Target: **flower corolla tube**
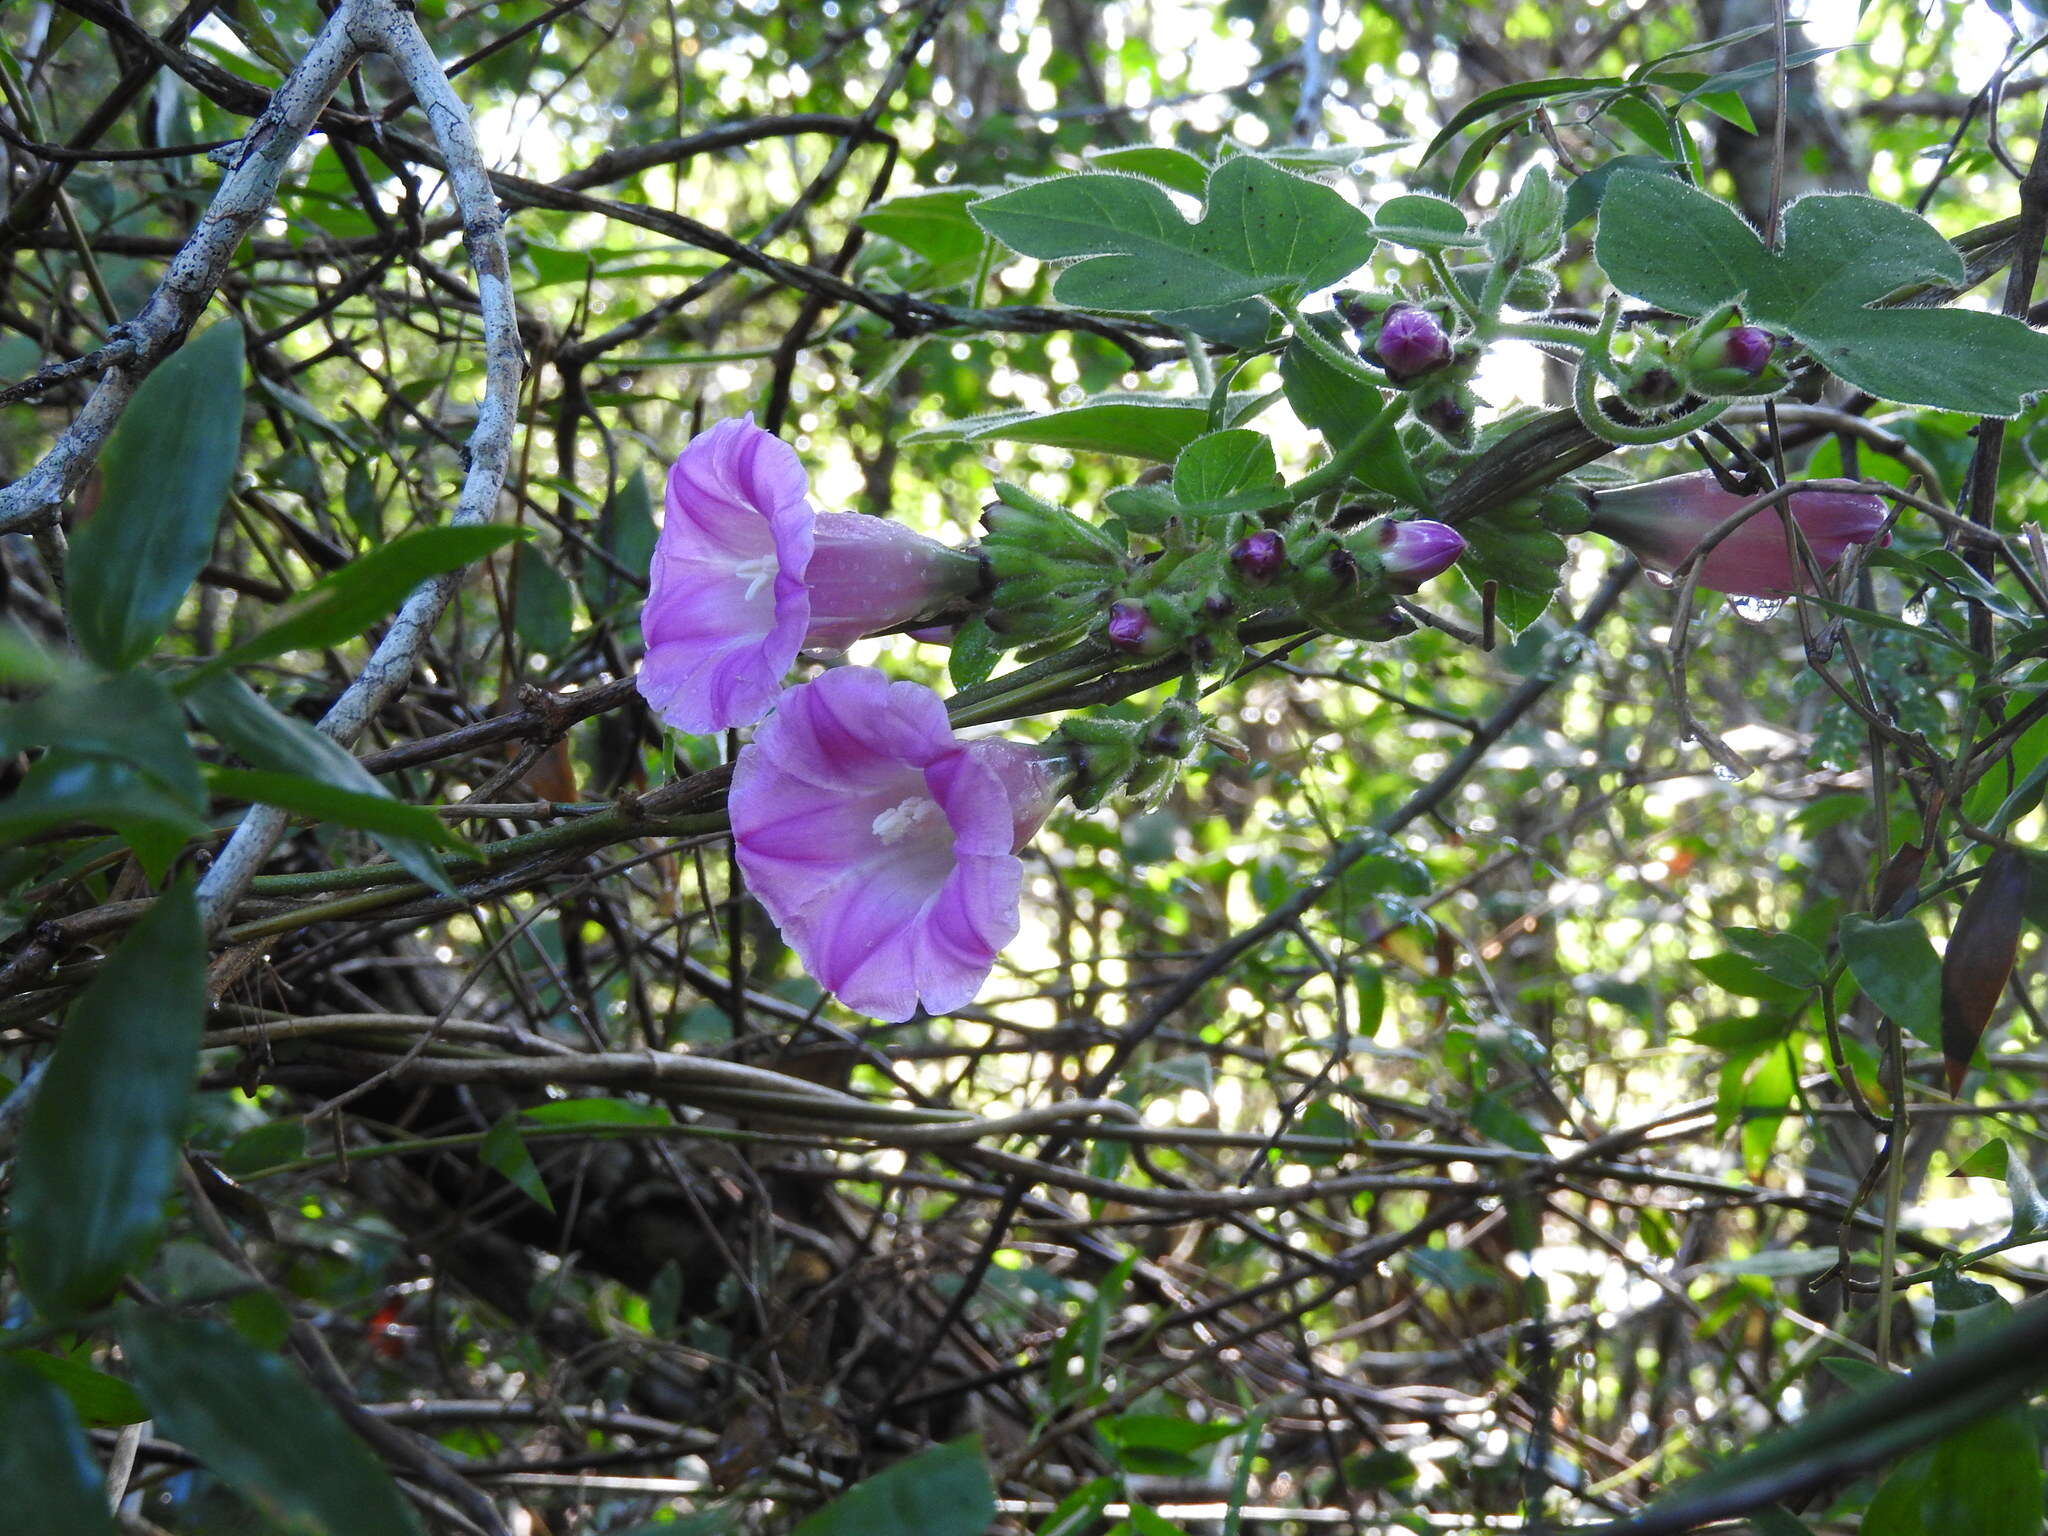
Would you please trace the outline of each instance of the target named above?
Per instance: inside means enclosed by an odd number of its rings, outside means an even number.
[[[1724,489],[1711,473],[1702,472],[1599,493],[1594,499],[1590,528],[1629,548],[1652,571],[1675,573],[1711,532],[1753,499]],[[1783,518],[1775,507],[1754,513],[1703,557],[1696,569],[1697,585],[1736,596],[1781,599],[1812,588],[1808,575],[1789,549]],[[1885,503],[1875,495],[1845,492],[1803,491],[1789,496],[1784,504],[1823,572],[1832,569],[1851,548],[1880,538],[1886,521]]]
[[[754,424],[750,415],[717,423],[688,443],[671,468],[643,618],[646,651],[638,688],[656,714],[671,727],[698,735],[753,723],[766,713],[799,651],[808,647],[842,647],[865,635],[895,629],[976,591],[982,580],[979,557],[938,543],[881,517],[815,511],[808,500],[808,480],[794,449]]]
[[[1047,749],[1001,740],[958,741],[937,693],[868,668],[843,666],[787,691],[737,759],[728,803],[739,865],[750,887],[813,977],[848,1007],[889,1022],[956,1009],[970,1003],[1019,929],[1023,866],[1018,855],[1058,799],[1064,757]]]

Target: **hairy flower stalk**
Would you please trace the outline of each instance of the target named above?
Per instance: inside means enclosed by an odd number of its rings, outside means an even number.
[[[1702,472],[1600,493],[1594,497],[1590,528],[1622,544],[1653,570],[1670,575],[1692,555],[1706,537],[1752,499],[1723,489],[1711,474]],[[1766,508],[1748,518],[1704,556],[1695,570],[1699,586],[1738,596],[1781,599],[1812,588],[1810,579],[1789,548],[1783,518],[1775,508]],[[1783,504],[1823,572],[1831,570],[1851,548],[1879,539],[1886,520],[1885,505],[1876,495],[1810,491],[1791,495]]]
[[[691,441],[671,468],[642,626],[648,650],[639,674],[639,689],[657,715],[675,729],[699,734],[750,724],[766,712],[800,649],[843,646],[862,636],[894,629],[977,591],[983,581],[979,560],[879,517],[815,512],[808,500],[808,479],[793,449],[754,424],[750,416],[718,423]]]
[[[787,691],[737,759],[728,803],[738,859],[746,881],[813,977],[848,1007],[890,1023],[971,1003],[1001,951],[1018,933],[1023,871],[1018,852],[1038,829],[1058,797],[1063,776],[1061,755],[1007,740],[958,742],[937,693],[912,682],[892,682],[874,669],[845,666]]]

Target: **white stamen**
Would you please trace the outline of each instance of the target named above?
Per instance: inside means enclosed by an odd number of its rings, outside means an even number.
[[[749,579],[749,584],[744,596],[750,602],[779,574],[779,563],[775,554],[771,552],[737,564],[733,569],[733,575]]]
[[[938,803],[928,796],[911,796],[877,815],[871,825],[872,831],[886,844],[895,844],[930,821],[935,815],[942,814]]]

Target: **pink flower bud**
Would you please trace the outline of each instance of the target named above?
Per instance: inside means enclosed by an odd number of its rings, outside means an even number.
[[[1412,592],[1456,562],[1466,549],[1466,540],[1454,527],[1425,518],[1402,521],[1382,519],[1369,529],[1378,548],[1388,588],[1401,592]]]
[[[1724,490],[1710,473],[1698,473],[1600,493],[1594,499],[1591,528],[1625,546],[1654,571],[1670,573],[1687,560],[1711,532],[1752,499]],[[1803,566],[1794,563],[1780,510],[1768,508],[1752,515],[1704,556],[1695,572],[1700,586],[1739,596],[1780,599],[1812,588]],[[1874,495],[1838,492],[1800,492],[1782,502],[1805,539],[1821,571],[1832,569],[1851,548],[1880,538],[1886,519],[1884,502]]]
[[[1279,532],[1261,529],[1241,539],[1232,546],[1228,558],[1239,576],[1255,585],[1265,585],[1275,579],[1287,566],[1287,552],[1284,538]]]
[[[1434,315],[1418,307],[1403,305],[1389,310],[1382,324],[1375,346],[1375,351],[1391,382],[1402,383],[1444,367],[1452,358],[1452,341],[1441,323]]]
[[[1693,355],[1694,366],[1734,369],[1751,378],[1760,377],[1776,350],[1775,340],[1769,333],[1755,326],[1739,325],[1719,332],[1702,344]]]
[[[1142,604],[1124,599],[1111,604],[1105,626],[1105,636],[1112,646],[1135,655],[1151,655],[1160,653],[1166,646],[1167,636]]]

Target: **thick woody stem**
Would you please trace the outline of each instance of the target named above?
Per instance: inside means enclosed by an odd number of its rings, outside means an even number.
[[[358,48],[383,54],[397,67],[431,126],[461,215],[465,244],[476,276],[486,355],[485,393],[467,449],[467,471],[451,522],[458,526],[487,522],[503,488],[509,464],[524,366],[504,239],[504,218],[464,107],[454,93],[409,8],[396,0],[359,0],[350,10],[350,35]],[[403,604],[365,667],[318,723],[323,732],[346,745],[406,685],[435,625],[462,580],[459,572],[424,582]],[[196,895],[210,932],[223,925],[288,824],[287,814],[270,806],[252,809],[200,884]]]
[[[183,341],[218,287],[236,248],[270,206],[288,163],[325,105],[365,50],[352,20],[363,7],[349,0],[330,17],[305,56],[279,88],[234,153],[233,163],[196,230],[172,261],[155,291],[134,319],[117,328],[101,358],[107,367],[79,415],[28,473],[0,491],[0,534],[33,531],[54,525],[63,502],[91,470],[124,409],[148,374]]]

